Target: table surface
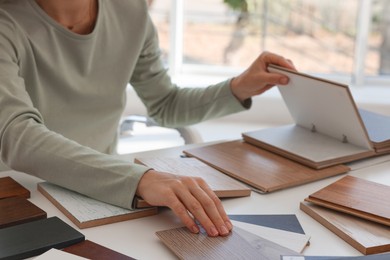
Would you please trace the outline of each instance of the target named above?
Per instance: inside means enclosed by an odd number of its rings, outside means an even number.
[[[303,255],[314,255],[357,256],[361,253],[299,209],[299,203],[312,193],[328,185],[344,176],[346,174],[267,194],[259,194],[253,191],[250,197],[223,199],[223,204],[228,214],[295,214],[300,222],[306,234],[311,236],[310,245],[303,251]],[[159,209],[158,215],[101,226],[79,230],[87,239],[137,259],[175,259],[174,254],[160,242],[154,232],[182,226],[177,217],[168,209]],[[48,217],[57,216],[73,227],[78,229],[72,222],[37,190],[37,183],[43,180],[26,174],[13,171],[0,172],[0,177],[10,176],[30,190],[32,202],[47,212]],[[381,159],[366,160],[362,163],[352,164],[352,169],[348,174],[390,186],[390,156]],[[119,156],[132,162],[135,157],[157,156],[162,157],[179,157],[184,149],[194,147],[194,145],[177,147],[124,155]]]

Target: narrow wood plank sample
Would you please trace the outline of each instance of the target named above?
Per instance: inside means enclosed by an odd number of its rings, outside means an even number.
[[[89,259],[112,260],[130,260],[135,258],[133,258],[125,255],[108,248],[93,242],[89,240],[85,240],[85,241],[75,244],[69,247],[64,248],[63,251],[79,256]]]
[[[60,210],[77,226],[81,229],[128,220],[139,218],[156,214],[158,209],[156,207],[143,209],[131,210],[126,209],[95,200],[73,191],[61,187],[47,182],[38,183],[38,190]]]
[[[3,177],[1,178],[0,179],[0,199],[5,198],[18,196],[19,197],[30,198],[30,191],[10,177]]]
[[[43,253],[52,248],[60,249],[82,241],[85,239],[84,235],[71,227],[57,217],[50,217],[52,218],[43,219],[9,227],[0,229],[0,259],[22,259],[42,254]]]
[[[316,170],[262,149],[250,144],[246,143],[241,140],[232,141],[214,144],[197,148],[190,149],[183,151],[186,155],[195,157],[202,161],[232,177],[237,179],[249,185],[262,192],[270,192],[311,182],[328,177],[344,173],[349,171],[349,167],[342,165],[333,166],[324,169]]]
[[[390,199],[390,186],[384,185],[359,178],[351,176],[345,176],[339,180],[312,194],[307,198],[305,200],[319,205],[357,216],[389,226],[390,226]]]
[[[198,234],[190,233],[186,227],[179,228],[155,232],[156,234],[163,243],[180,259],[250,259],[280,259],[280,255],[298,255],[298,253],[246,231],[237,227],[234,228],[230,235],[223,237],[208,237],[205,231],[203,230]]]
[[[35,220],[42,219],[46,218],[47,213],[29,201],[25,198],[19,197],[11,197],[9,198],[0,199],[0,228],[2,228],[24,223]]]
[[[245,185],[202,162],[194,158],[159,158],[151,157],[149,158],[136,158],[134,163],[142,164],[155,169],[155,170],[177,174],[183,176],[202,177],[219,198],[249,196],[252,190]]]
[[[301,202],[300,209],[306,213],[333,232],[359,251],[365,255],[381,253],[390,251],[390,227],[370,221],[344,213],[329,209],[307,202]]]

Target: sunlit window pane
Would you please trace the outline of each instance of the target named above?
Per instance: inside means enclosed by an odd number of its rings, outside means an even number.
[[[366,61],[365,66],[365,71],[366,75],[390,75],[390,9],[390,1],[386,0],[379,0],[373,1],[372,12],[372,17],[371,32],[369,38],[369,54]]]
[[[171,4],[172,0],[148,0],[150,14],[158,32],[160,46],[162,53],[162,58],[167,65],[169,59],[170,25],[170,16]]]
[[[184,62],[189,63],[245,67],[251,63],[259,53],[265,50],[275,52],[292,59],[300,70],[325,73],[351,74],[353,69],[354,55],[354,47],[356,32],[356,18],[359,0],[330,0],[326,1],[320,0],[185,0]]]

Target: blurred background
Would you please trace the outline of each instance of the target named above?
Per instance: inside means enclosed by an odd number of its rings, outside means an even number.
[[[211,72],[226,75],[233,74],[248,66],[262,51],[267,50],[281,54],[293,60],[301,71],[349,78],[351,83],[361,85],[374,76],[386,80],[390,74],[390,1],[382,0],[264,0],[151,0],[150,5],[150,13],[157,27],[164,59],[174,76],[187,72]]]
[[[379,113],[390,115],[390,1],[382,0],[202,0],[149,0],[149,10],[158,32],[163,59],[174,82],[183,87],[203,87],[237,75],[250,65],[259,54],[266,50],[280,54],[294,61],[299,71],[347,84],[349,85],[357,106]],[[252,108],[244,112],[196,124],[190,128],[196,131],[201,141],[210,141],[241,138],[241,132],[292,123],[292,119],[277,89],[273,88],[265,93],[254,98]],[[183,144],[183,140],[177,136],[177,130],[148,127],[141,124],[131,137],[124,136],[119,144],[119,153],[152,149]],[[135,114],[146,115],[145,108],[131,88],[129,88],[128,104],[124,116]]]

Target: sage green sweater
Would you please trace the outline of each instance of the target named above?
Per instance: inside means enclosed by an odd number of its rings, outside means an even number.
[[[228,81],[206,88],[180,88],[173,85],[160,59],[160,53],[156,31],[148,14],[147,6],[143,0],[100,0],[97,22],[93,32],[87,35],[78,35],[59,25],[40,8],[34,0],[0,0],[0,135],[1,159],[9,168],[27,173],[102,201],[128,208],[132,208],[132,202],[139,180],[148,168],[117,159],[114,155],[118,132],[118,124],[126,103],[125,94],[127,83],[131,84],[145,105],[149,115],[162,125],[172,127],[191,124],[243,110],[250,105],[250,101],[244,106],[232,95]]]

